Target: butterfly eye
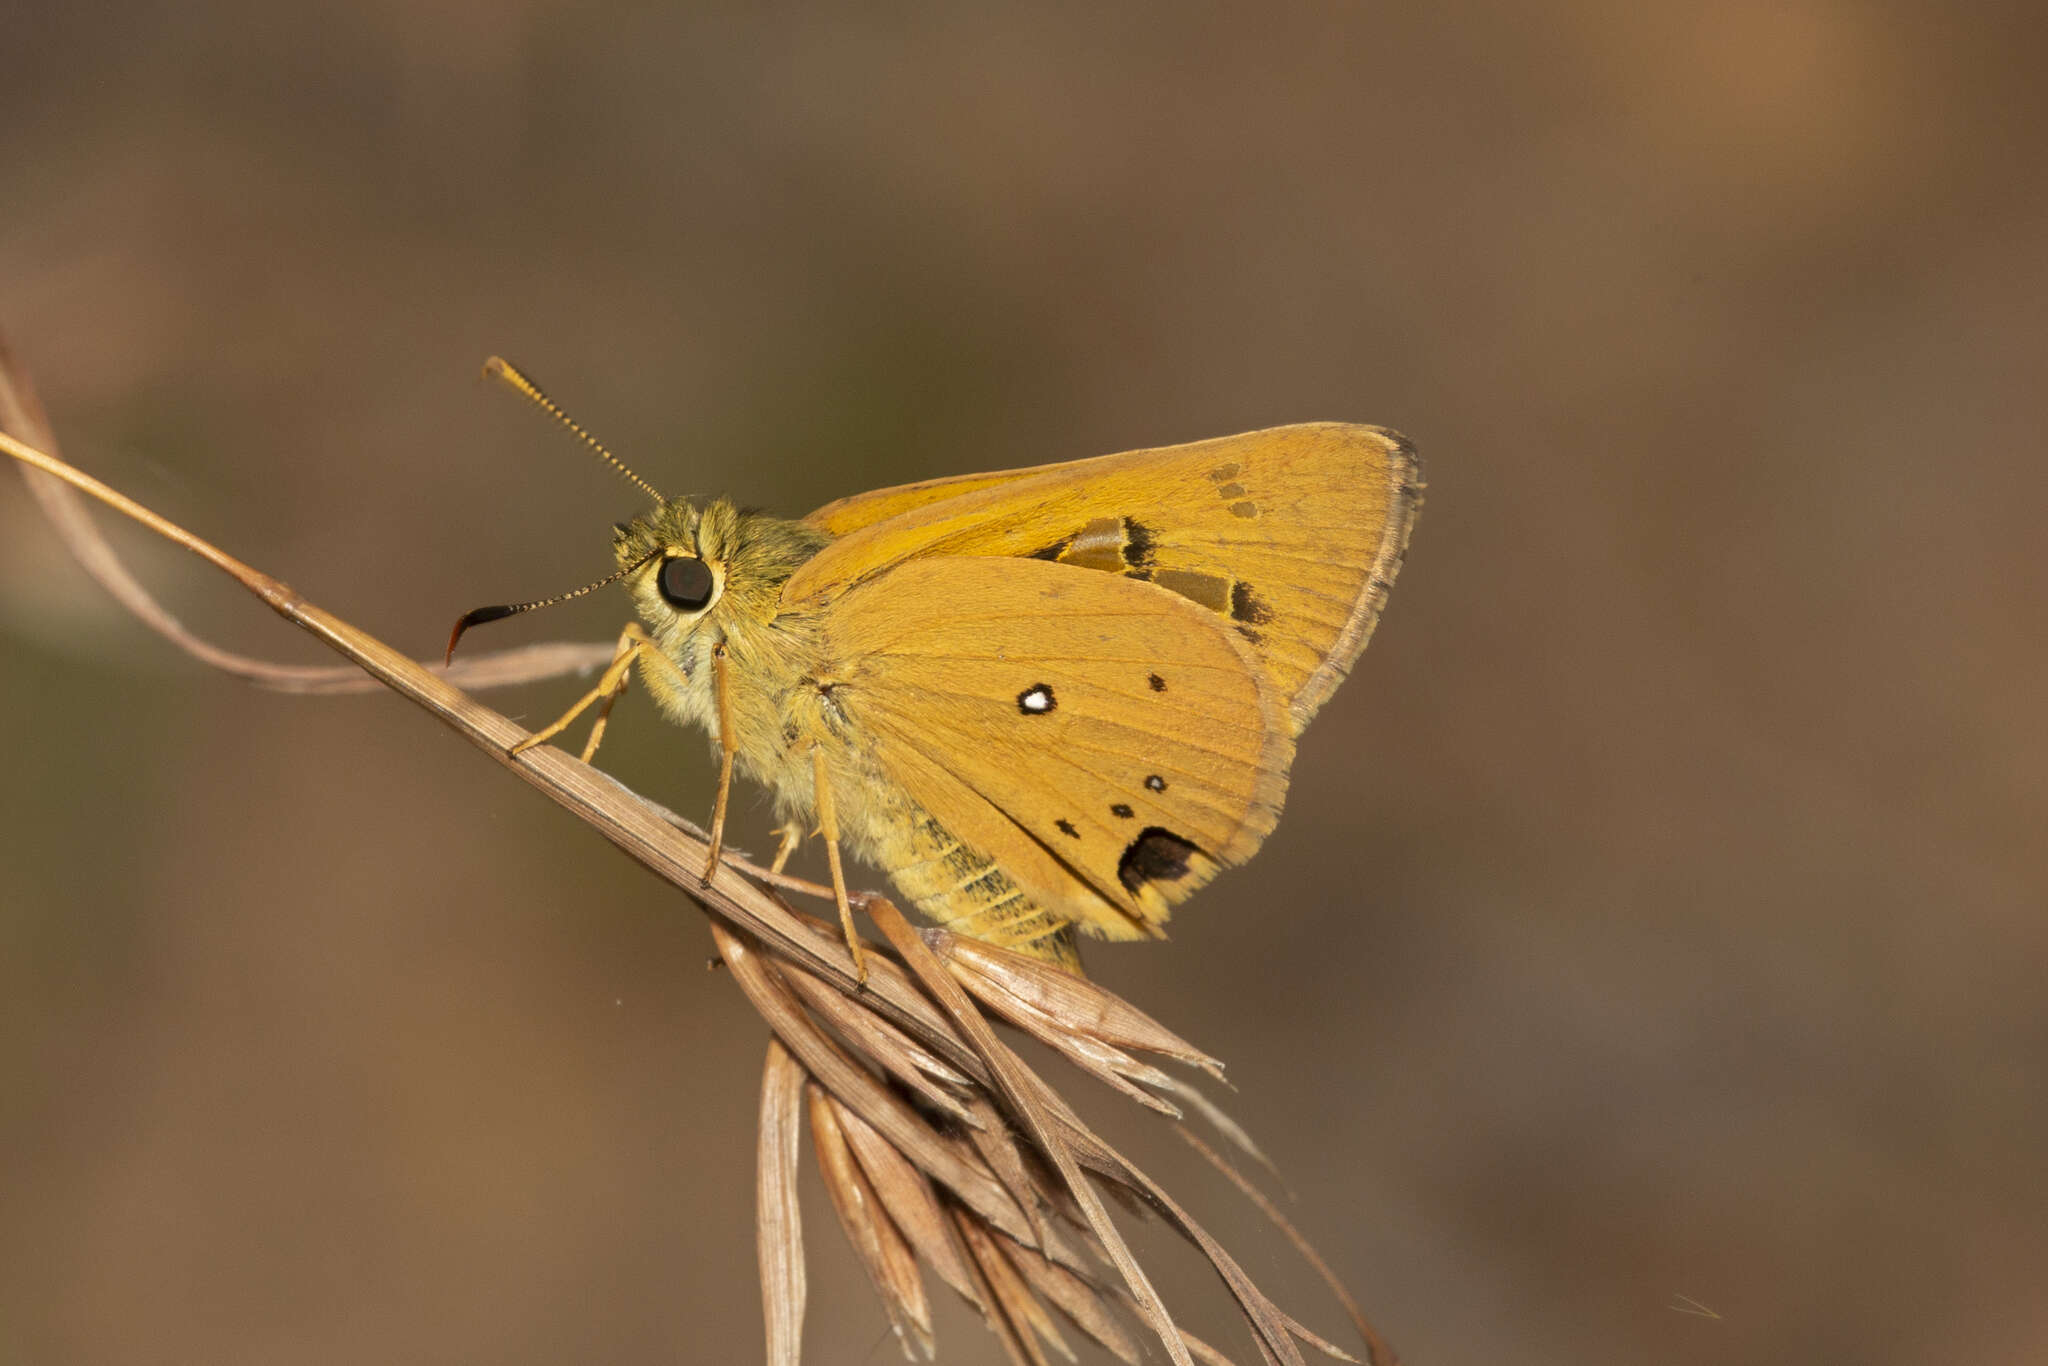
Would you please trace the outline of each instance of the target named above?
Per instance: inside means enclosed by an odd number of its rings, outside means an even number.
[[[710,602],[715,590],[714,576],[709,566],[701,559],[690,556],[673,556],[665,560],[658,571],[657,587],[664,600],[681,612],[698,612]]]

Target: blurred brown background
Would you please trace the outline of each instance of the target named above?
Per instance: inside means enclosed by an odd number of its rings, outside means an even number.
[[[295,12],[265,4],[9,6],[0,123],[0,321],[37,377],[71,458],[389,640],[428,655],[463,608],[566,589],[608,568],[608,526],[637,500],[534,413],[474,377],[491,350],[516,358],[656,483],[798,511],[874,485],[1336,417],[1400,426],[1428,458],[1429,504],[1380,636],[1309,737],[1277,837],[1181,913],[1171,946],[1097,949],[1093,970],[1231,1062],[1238,1109],[1289,1175],[1299,1216],[1413,1363],[2021,1362],[2048,1359],[2048,914],[2044,390],[2048,312],[2048,10],[1827,3],[1123,10],[566,7],[499,3]],[[760,1353],[750,1211],[760,1023],[721,976],[696,912],[398,701],[269,696],[208,673],[119,615],[69,563],[9,475],[0,488],[0,904],[0,1363],[753,1361]],[[1330,1331],[1341,1321],[1295,1257],[1161,1129],[1095,1106],[1294,1309]],[[140,570],[190,624],[248,651],[317,662],[318,651],[200,567],[120,530]],[[882,1317],[813,1189],[813,1362],[890,1361]],[[704,742],[664,727],[636,693],[606,763],[685,812],[709,808]],[[1171,1301],[1248,1361],[1210,1275],[1152,1236]],[[609,596],[497,629],[489,643],[611,636],[626,607]],[[997,1361],[995,1345],[948,1302],[943,1360]],[[531,721],[560,710],[568,684],[495,699]]]

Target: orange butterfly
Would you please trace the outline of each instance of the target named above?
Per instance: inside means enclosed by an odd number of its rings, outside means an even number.
[[[814,823],[823,835],[850,941],[840,842],[882,869],[923,914],[954,931],[1078,967],[1075,929],[1118,940],[1157,934],[1175,903],[1256,851],[1279,817],[1298,736],[1365,646],[1397,574],[1421,498],[1420,464],[1406,439],[1379,427],[1320,422],[1035,468],[928,481],[842,499],[793,522],[715,500],[701,507],[657,495],[654,509],[615,531],[618,572],[582,591],[623,580],[639,612],[604,679],[566,716],[525,743],[546,740],[592,703],[610,707],[635,664],[664,713],[710,731],[723,757],[713,836],[715,864],[734,766],[769,789],[785,822],[777,870]],[[491,369],[561,416],[530,382],[496,360]],[[473,611],[455,629],[529,609],[534,603]]]

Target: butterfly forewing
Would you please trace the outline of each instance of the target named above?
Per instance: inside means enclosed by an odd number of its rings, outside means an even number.
[[[956,837],[988,853],[1045,909],[1116,938],[1142,932],[1222,866],[1250,857],[1278,817],[1293,747],[1281,700],[1264,681],[1249,645],[1218,615],[1156,585],[1048,561],[939,556],[912,560],[845,593],[828,618],[826,647],[840,674],[833,698],[887,772]]]
[[[910,560],[932,556],[990,556],[1041,559],[1154,583],[1236,632],[1283,709],[1289,733],[1299,733],[1361,651],[1394,579],[1420,497],[1419,468],[1405,440],[1376,427],[1319,422],[1027,470],[925,482],[839,501],[807,519],[841,536],[794,575],[783,595],[788,603],[821,602]]]
[[[805,520],[818,528],[839,537],[936,502],[1033,476],[1053,467],[1036,467],[1006,471],[943,477],[850,496],[815,510]]]

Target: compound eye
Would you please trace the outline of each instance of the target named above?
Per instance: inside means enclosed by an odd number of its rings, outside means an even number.
[[[675,556],[665,559],[658,572],[657,584],[661,597],[680,612],[698,612],[708,604],[714,593],[714,576],[709,566],[701,559],[689,556]]]

